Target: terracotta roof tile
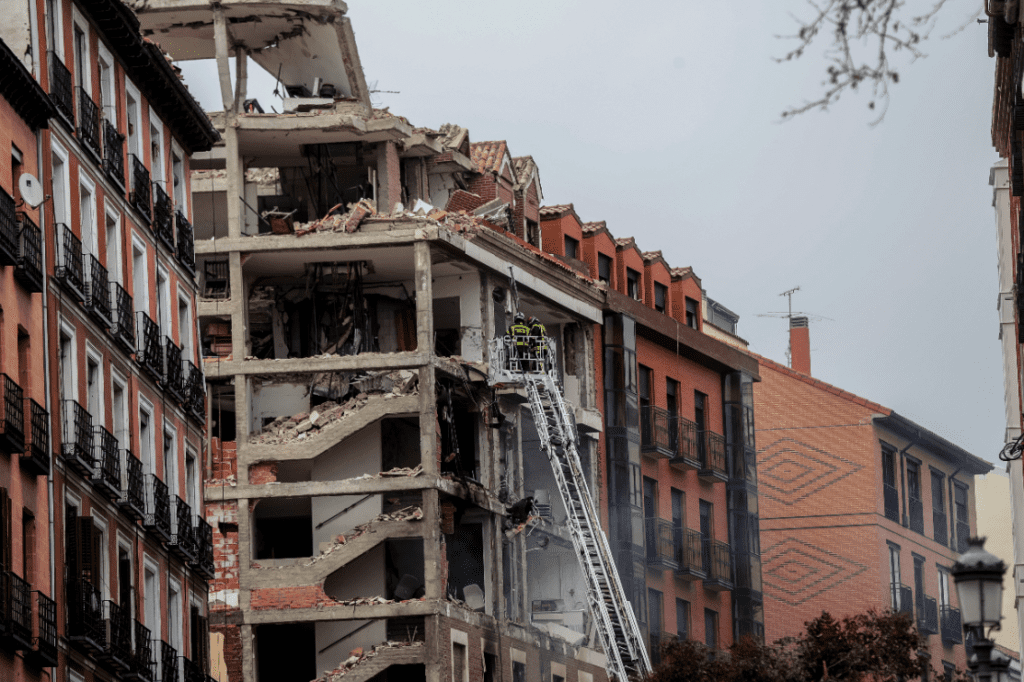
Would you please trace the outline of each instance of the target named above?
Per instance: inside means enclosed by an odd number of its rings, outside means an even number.
[[[614,241],[618,247],[632,247],[636,248],[635,238],[631,237],[624,238],[616,238]]]
[[[574,206],[572,203],[566,204],[541,207],[539,212],[542,219],[552,219],[560,217],[569,213],[575,213]]]
[[[664,260],[663,255],[661,249],[656,251],[649,251],[641,252],[641,257],[646,261],[651,261],[659,259]]]
[[[602,230],[606,230],[607,228],[606,221],[596,221],[592,222],[587,222],[582,225],[582,231],[585,233],[596,233]]]
[[[471,143],[470,148],[470,153],[471,159],[477,166],[478,173],[485,173],[489,172],[496,173],[500,172],[502,162],[507,151],[507,142],[503,141],[490,141]]]

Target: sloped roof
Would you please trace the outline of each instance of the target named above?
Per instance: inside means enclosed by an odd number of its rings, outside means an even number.
[[[606,221],[595,221],[582,224],[582,231],[587,234],[595,234],[602,231],[607,231]]]
[[[470,146],[470,156],[472,161],[477,164],[477,171],[481,173],[491,172],[496,174],[500,173],[502,163],[507,151],[507,143],[503,140],[498,141],[488,141],[473,143]]]
[[[569,214],[575,215],[577,219],[582,225],[582,222],[576,214],[573,203],[556,205],[546,206],[542,206],[539,211],[541,220],[549,220],[559,218]]]

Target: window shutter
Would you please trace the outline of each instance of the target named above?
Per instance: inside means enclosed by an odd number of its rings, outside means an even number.
[[[202,616],[199,607],[192,605],[190,611],[190,624],[191,654],[193,662],[205,673],[209,671],[209,628],[208,619]]]
[[[11,571],[13,567],[12,538],[12,511],[11,500],[6,489],[0,488],[0,571]]]

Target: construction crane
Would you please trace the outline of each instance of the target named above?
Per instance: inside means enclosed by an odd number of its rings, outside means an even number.
[[[624,682],[635,676],[644,677],[652,670],[641,632],[615,567],[609,543],[600,525],[600,518],[589,491],[578,451],[578,437],[574,421],[567,408],[554,366],[555,344],[549,337],[506,337],[493,338],[490,343],[489,385],[525,386],[542,449],[549,459],[557,486],[567,513],[567,524],[587,586],[589,606],[606,656],[609,676]]]

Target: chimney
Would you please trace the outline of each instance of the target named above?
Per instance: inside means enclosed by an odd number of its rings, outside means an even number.
[[[790,338],[791,368],[799,372],[809,375],[811,374],[808,318],[803,316],[790,317]]]

